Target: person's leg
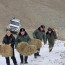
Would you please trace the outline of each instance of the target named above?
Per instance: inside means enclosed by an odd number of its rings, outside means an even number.
[[[54,43],[52,43],[51,46],[51,52],[54,46]]]
[[[11,58],[13,61],[14,65],[17,65],[17,63],[14,52],[14,47],[13,50],[13,56]]]
[[[23,63],[23,55],[20,54],[21,63]]]
[[[13,61],[14,65],[17,65],[17,62],[15,56],[12,56],[11,58]]]
[[[6,57],[6,64],[9,65],[10,65],[10,62],[9,57]]]
[[[27,62],[28,56],[25,56],[25,63],[29,63]]]
[[[34,56],[34,58],[37,58],[37,53],[35,53]]]
[[[52,49],[54,46],[54,42],[52,45]]]
[[[36,49],[38,50],[37,55],[38,56],[40,56],[39,51],[40,53],[40,48]]]
[[[40,56],[39,52],[37,52],[37,56]]]
[[[53,51],[52,50],[52,43],[50,43],[49,46],[49,52]]]

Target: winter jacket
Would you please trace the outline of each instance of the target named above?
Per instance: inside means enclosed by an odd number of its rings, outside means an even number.
[[[45,44],[46,42],[46,34],[44,29],[41,33],[40,28],[39,28],[37,29],[33,32],[33,38],[40,39],[42,42],[42,38]]]
[[[20,33],[17,35],[17,37],[15,41],[15,48],[18,44],[18,43],[22,42],[26,42],[30,43],[31,41],[31,39],[27,33],[26,31],[23,37]]]
[[[50,35],[47,31],[46,36],[46,40],[48,40],[50,47],[52,45],[53,47],[55,40],[56,32],[54,31],[53,30],[51,34]]]
[[[4,36],[3,41],[2,43],[5,44],[10,44],[11,42],[11,47],[14,48],[15,41],[15,37],[11,34],[11,36],[9,37],[6,35]]]

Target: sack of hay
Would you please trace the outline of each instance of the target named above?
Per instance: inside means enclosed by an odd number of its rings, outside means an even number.
[[[13,55],[13,51],[12,47],[8,45],[2,45],[4,44],[0,45],[0,50],[1,48],[0,52],[2,52],[0,54],[4,57],[12,57]]]
[[[33,54],[36,53],[36,48],[37,50],[36,46],[32,45],[30,45],[26,42],[21,42],[21,44],[20,42],[16,48],[17,50],[21,55],[28,56]]]
[[[59,35],[58,29],[55,27],[50,27],[52,30],[56,32],[55,40],[56,39],[57,39]]]
[[[30,45],[34,45],[38,48],[41,48],[42,46],[41,40],[37,39],[32,39]]]

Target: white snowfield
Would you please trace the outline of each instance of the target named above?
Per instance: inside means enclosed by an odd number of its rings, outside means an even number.
[[[48,44],[44,45],[43,43],[43,46],[40,51],[40,55],[42,56],[36,58],[35,60],[34,55],[29,56],[28,59],[28,64],[23,64],[26,65],[65,65],[65,49],[64,45],[65,41],[56,40],[54,47],[51,53],[50,51],[49,53]],[[18,65],[20,65],[20,58],[19,54],[15,49],[15,54],[17,61]],[[0,57],[0,65],[6,65],[5,58],[1,56]],[[11,60],[10,64],[13,65],[14,65],[11,59],[10,62]]]

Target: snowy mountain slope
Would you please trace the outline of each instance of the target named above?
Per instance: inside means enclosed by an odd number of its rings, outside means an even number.
[[[65,49],[64,45],[65,41],[56,40],[54,47],[51,53],[50,51],[49,53],[48,44],[44,45],[43,46],[41,49],[40,54],[41,56],[36,59],[35,60],[34,55],[29,56],[28,59],[28,64],[23,64],[26,65],[65,65]],[[19,54],[15,49],[15,53],[18,65],[20,65],[20,59]],[[1,56],[0,57],[0,65],[6,65],[5,58]],[[11,61],[11,65],[13,65],[12,59]]]
[[[46,28],[51,27],[56,27],[57,28],[60,35],[59,34],[59,39],[64,40],[65,40],[65,0],[0,0],[0,31],[1,29],[0,34],[1,38],[0,36],[0,42],[1,42],[5,31],[7,26],[8,25],[11,18],[15,17],[21,20],[21,27],[24,27],[32,38],[32,32],[36,29],[42,24],[43,26],[44,24]]]

